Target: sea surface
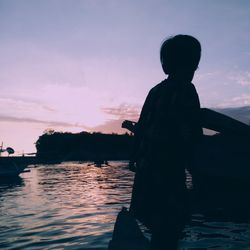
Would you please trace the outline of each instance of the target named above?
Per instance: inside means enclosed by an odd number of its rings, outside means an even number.
[[[29,166],[30,172],[24,173],[17,180],[0,182],[0,249],[101,249],[107,249],[108,243],[111,239],[115,219],[117,214],[123,206],[128,207],[129,205],[134,174],[128,170],[126,161],[109,162],[109,165],[99,168],[89,163],[69,162],[56,165],[45,165]],[[180,249],[250,249],[250,223],[246,220],[235,220],[207,217],[201,213],[194,213],[190,224],[186,226],[183,236],[179,244]],[[191,178],[188,178],[188,185],[191,186]]]

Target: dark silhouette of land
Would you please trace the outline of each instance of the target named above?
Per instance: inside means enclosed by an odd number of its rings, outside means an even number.
[[[90,133],[86,132],[77,133],[61,132],[56,132],[52,131],[54,132],[45,133],[39,137],[36,143],[37,154],[37,158],[41,159],[45,161],[55,160],[64,161],[95,161],[99,163],[103,161],[112,160],[125,160],[130,158],[132,145],[133,145],[133,137],[129,134],[125,134],[121,135],[117,134]]]

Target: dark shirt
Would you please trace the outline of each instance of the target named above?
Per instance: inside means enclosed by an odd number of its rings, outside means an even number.
[[[137,126],[135,135],[137,152],[136,153],[136,174],[131,204],[132,208],[137,215],[146,210],[151,213],[154,209],[151,203],[157,203],[162,205],[171,196],[182,196],[181,193],[185,192],[185,172],[191,153],[191,149],[193,145],[202,136],[202,130],[200,120],[200,103],[197,93],[193,84],[189,82],[181,83],[168,80],[163,81],[150,90],[142,109],[140,117]],[[154,206],[156,210],[160,207]]]
[[[167,80],[165,80],[150,90],[150,91],[143,106],[137,126],[136,138],[137,144],[137,159],[138,167],[145,167],[140,165],[140,161],[145,158],[151,164],[156,162],[161,163],[159,167],[168,168],[168,171],[170,167],[166,166],[167,162],[177,155],[178,159],[182,155],[186,155],[190,149],[190,147],[199,139],[202,134],[200,119],[200,104],[198,95],[193,84],[191,83],[183,83],[181,84]],[[151,166],[151,167],[158,168],[158,166]]]

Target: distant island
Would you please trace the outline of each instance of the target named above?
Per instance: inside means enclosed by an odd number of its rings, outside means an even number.
[[[68,132],[57,132],[53,130],[49,130],[42,134],[35,143],[37,151],[37,157],[44,160],[73,161],[87,161],[110,160],[125,160],[129,159],[131,154],[131,150],[133,146],[133,136],[127,133],[122,135],[118,134],[105,134],[98,132],[89,133],[89,132],[72,133]]]

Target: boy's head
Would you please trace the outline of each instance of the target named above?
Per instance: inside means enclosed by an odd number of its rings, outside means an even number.
[[[197,68],[200,60],[201,54],[201,46],[198,40],[192,36],[186,35],[176,35],[176,36],[168,38],[163,43],[161,47],[160,53],[160,57],[163,70],[166,74],[174,74],[185,71],[194,72]]]

